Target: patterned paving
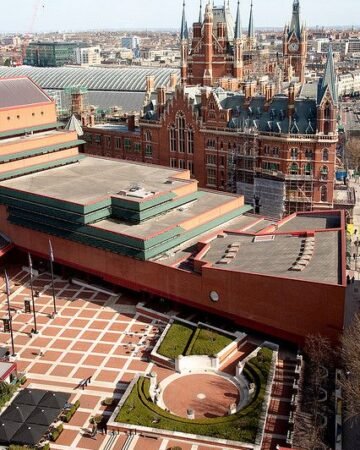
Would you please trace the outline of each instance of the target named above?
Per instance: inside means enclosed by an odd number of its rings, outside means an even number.
[[[171,375],[171,371],[157,367],[148,362],[148,355],[157,339],[159,330],[154,321],[138,314],[135,308],[138,299],[127,294],[115,295],[104,294],[88,287],[81,287],[57,277],[55,283],[58,315],[52,319],[53,305],[50,274],[44,273],[34,279],[34,290],[39,291],[40,296],[35,299],[38,333],[29,338],[30,331],[34,326],[32,313],[24,314],[24,300],[30,296],[29,275],[18,267],[8,268],[12,286],[11,303],[17,360],[19,370],[25,372],[28,379],[26,387],[55,389],[72,393],[70,401],[80,400],[80,407],[55,444],[50,445],[53,450],[75,449],[82,450],[121,449],[127,440],[126,435],[112,436],[99,434],[94,438],[88,437],[86,431],[90,429],[89,419],[96,414],[111,415],[114,407],[104,407],[101,402],[107,397],[114,397],[120,399],[128,384],[137,373],[147,373],[152,370],[158,373],[159,380]],[[165,450],[172,446],[179,445],[185,450],[224,449],[217,446],[201,446],[194,443],[177,442],[166,439],[148,439],[136,435],[127,450],[149,450],[153,449]],[[7,311],[4,281],[0,276],[0,317],[6,317]],[[1,324],[0,343],[10,344],[10,337],[8,333],[4,333]],[[91,383],[83,389],[78,385],[82,380],[91,376]]]

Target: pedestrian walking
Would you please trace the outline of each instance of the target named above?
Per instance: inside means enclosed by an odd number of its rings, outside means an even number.
[[[39,356],[42,357],[44,356],[44,353],[42,349],[39,349]]]

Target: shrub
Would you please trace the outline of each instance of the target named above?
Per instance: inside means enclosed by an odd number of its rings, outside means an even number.
[[[252,360],[247,363],[244,369],[244,373],[250,381],[256,383],[256,391],[250,402],[245,408],[233,415],[209,419],[200,419],[190,420],[172,415],[153,403],[150,397],[149,390],[150,381],[146,378],[140,378],[138,382],[134,387],[117,416],[116,421],[121,422],[186,433],[209,436],[222,439],[254,443],[256,436],[264,398],[267,379],[266,365],[260,355],[260,361],[255,361],[261,368],[261,369],[254,364]],[[268,355],[265,351],[266,363],[269,355],[271,359],[272,351]]]
[[[56,441],[62,432],[63,430],[63,424],[59,424],[55,429],[51,431],[50,436],[50,440],[54,442]]]
[[[113,398],[108,398],[110,397],[106,398],[102,401],[102,404],[105,406],[111,406],[115,404],[115,399]]]

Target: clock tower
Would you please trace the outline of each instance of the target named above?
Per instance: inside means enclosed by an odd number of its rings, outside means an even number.
[[[301,83],[305,83],[305,70],[307,50],[307,34],[305,28],[300,26],[300,4],[299,0],[293,0],[292,19],[291,24],[286,26],[284,30],[283,41],[284,72],[285,77],[285,81],[291,81],[292,76],[298,78]]]

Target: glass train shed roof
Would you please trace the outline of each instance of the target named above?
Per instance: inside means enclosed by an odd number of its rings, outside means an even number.
[[[146,89],[146,76],[151,75],[155,77],[155,87],[169,85],[170,73],[180,73],[178,69],[174,68],[92,68],[72,67],[46,68],[22,66],[13,68],[9,67],[0,67],[0,78],[5,78],[21,76],[26,76],[31,79],[43,89],[64,89],[75,86],[82,86],[89,90],[108,91],[144,92]]]

